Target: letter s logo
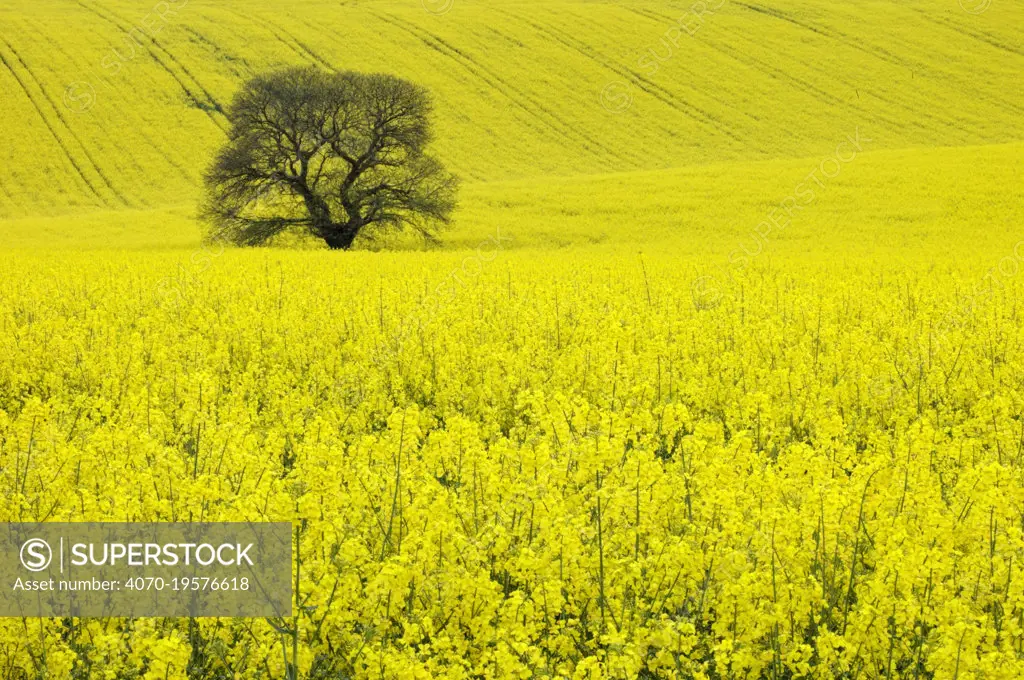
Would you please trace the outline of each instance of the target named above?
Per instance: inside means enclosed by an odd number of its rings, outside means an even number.
[[[63,98],[63,103],[67,109],[77,114],[82,114],[88,111],[96,103],[96,93],[91,83],[84,81],[77,81],[72,83],[66,88]]]
[[[52,560],[52,551],[48,543],[42,539],[35,538],[27,541],[22,545],[20,552],[20,558],[23,566],[30,571],[34,572],[38,572],[42,571],[48,567]]]

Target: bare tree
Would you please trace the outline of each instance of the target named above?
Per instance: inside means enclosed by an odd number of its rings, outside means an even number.
[[[387,74],[329,73],[310,67],[294,67],[250,79],[235,98],[228,112],[232,125],[229,140],[205,176],[206,198],[202,213],[211,226],[210,237],[243,245],[257,245],[286,230],[301,229],[324,241],[331,249],[348,249],[365,228],[412,229],[433,240],[438,228],[448,223],[455,206],[458,182],[437,159],[425,152],[430,138],[431,99],[424,88]]]

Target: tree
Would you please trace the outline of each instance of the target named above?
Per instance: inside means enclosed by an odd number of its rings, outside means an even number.
[[[412,229],[433,240],[439,227],[448,224],[455,206],[458,182],[437,159],[425,152],[430,139],[431,100],[426,89],[391,75],[348,72],[328,73],[312,67],[294,67],[259,76],[247,82],[228,109],[231,126],[228,143],[221,149],[205,178],[206,196],[202,214],[211,226],[210,238],[245,245],[258,245],[283,232],[297,228],[325,241],[331,249],[349,249],[358,235],[368,228]]]

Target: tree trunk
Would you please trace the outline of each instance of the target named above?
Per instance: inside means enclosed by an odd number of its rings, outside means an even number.
[[[351,219],[344,223],[333,224],[328,228],[324,229],[319,232],[323,237],[329,248],[346,250],[350,249],[357,235],[366,224],[363,220],[357,218]]]
[[[323,235],[324,240],[330,249],[335,250],[346,250],[350,249],[357,233],[346,230],[342,227],[334,229]]]

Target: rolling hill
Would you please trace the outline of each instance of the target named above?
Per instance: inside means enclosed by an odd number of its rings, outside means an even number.
[[[13,0],[0,9],[0,101],[6,140],[0,147],[0,213],[10,246],[33,242],[25,233],[72,232],[54,242],[101,246],[126,234],[124,245],[188,245],[199,234],[191,218],[202,171],[228,127],[223,111],[241,82],[256,72],[287,64],[318,64],[324,68],[391,72],[428,85],[436,96],[438,152],[467,182],[457,233],[473,234],[507,189],[535,194],[557,202],[547,189],[559,185],[571,196],[614,185],[623,205],[638,205],[650,179],[626,174],[701,166],[824,156],[855,129],[870,131],[870,150],[996,145],[1024,139],[1024,97],[1015,83],[1024,65],[1024,6],[996,2],[982,14],[970,14],[950,0],[923,0],[900,4],[867,0],[831,5],[817,0],[784,0],[763,4],[728,1],[701,15],[685,4],[670,2],[463,2],[301,2],[283,14],[268,3],[180,1],[143,5],[125,0]],[[569,231],[588,231],[582,218]]]

